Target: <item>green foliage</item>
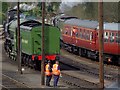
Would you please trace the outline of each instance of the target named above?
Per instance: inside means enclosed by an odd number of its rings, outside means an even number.
[[[118,7],[118,3],[117,2],[113,2],[111,3],[104,3],[104,18],[106,21],[113,22],[118,22],[118,14],[119,10]]]
[[[0,2],[0,6],[2,7],[0,11],[0,20],[1,22],[0,23],[4,22],[2,21],[6,19],[6,14],[5,14],[7,11],[9,4],[6,2]]]
[[[80,4],[79,5],[74,7],[68,11],[64,13],[71,15],[72,16],[76,16],[82,19],[94,20],[98,20],[98,3],[96,2],[86,2],[88,3]],[[118,22],[119,20],[119,14],[118,14],[120,11],[118,8],[118,5],[120,5],[120,3],[116,2],[104,2],[103,5],[104,7],[104,11],[103,9],[104,13],[104,21],[111,22]]]
[[[25,15],[35,16],[36,17],[40,17],[42,13],[42,3],[40,1],[38,4],[34,9],[24,12]]]
[[[53,10],[56,11],[60,10],[59,9],[60,3],[62,2],[52,2],[53,6]]]
[[[42,10],[41,11],[40,7],[37,7],[32,10],[33,15],[38,17],[41,16]]]
[[[8,11],[9,4],[6,2],[2,2],[2,12],[5,13],[6,13],[7,9]]]
[[[52,4],[47,7],[47,12],[53,12],[53,4]]]
[[[119,6],[120,8],[120,1],[118,4],[118,21],[120,24],[120,11]]]
[[[39,2],[37,6],[42,10],[42,2]]]

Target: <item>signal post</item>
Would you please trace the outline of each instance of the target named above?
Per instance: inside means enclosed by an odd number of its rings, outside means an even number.
[[[19,11],[20,13],[19,6],[19,0],[18,0],[17,7],[17,33],[16,31],[17,35],[17,46],[18,44],[17,49],[17,54],[18,68],[18,73],[19,71],[21,75],[23,72],[22,72],[21,59],[21,40],[20,36],[21,38],[20,31],[20,15]]]
[[[103,26],[103,0],[100,0],[98,3],[98,12],[99,26],[99,75],[100,89],[104,90],[102,89],[104,89],[104,58],[103,54],[104,48],[103,38],[104,34],[102,33],[104,33]]]
[[[44,28],[45,24],[44,20],[45,14],[45,2],[43,0],[42,5],[42,54],[41,67],[41,85],[45,85],[45,72],[44,74],[45,68],[45,58],[44,45]]]

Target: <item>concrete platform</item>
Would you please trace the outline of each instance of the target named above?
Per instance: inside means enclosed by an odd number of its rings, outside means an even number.
[[[17,70],[18,66],[17,68],[17,65],[15,61],[10,62],[12,61],[8,61],[10,60],[7,56],[3,51],[1,47],[2,47],[2,43],[0,40],[0,51],[1,49],[0,56],[0,71],[1,73],[6,75],[20,82],[25,84],[26,85],[31,88],[53,88],[53,79],[52,77],[51,84],[52,87],[43,86],[39,85],[42,83],[40,83],[41,79],[41,75],[40,71],[36,71],[33,69],[31,69],[27,67],[23,67],[24,69],[23,74],[19,74]],[[68,86],[65,82],[64,84],[61,80],[61,77],[58,84],[58,88],[67,88],[71,86]],[[2,77],[0,77],[0,80],[2,80]],[[2,83],[2,82],[0,83],[1,85]]]

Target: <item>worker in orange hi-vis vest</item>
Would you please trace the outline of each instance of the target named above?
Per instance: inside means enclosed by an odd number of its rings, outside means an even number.
[[[52,77],[52,71],[51,62],[49,60],[48,63],[45,67],[45,71],[46,79],[46,86],[50,86],[50,82]]]
[[[54,87],[56,87],[57,86],[60,74],[60,69],[59,62],[57,60],[56,63],[53,65],[52,72],[54,76]]]

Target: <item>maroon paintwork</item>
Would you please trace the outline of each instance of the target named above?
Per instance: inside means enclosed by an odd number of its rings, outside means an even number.
[[[97,30],[86,28],[81,27],[77,26],[68,25],[68,24],[66,25],[65,23],[62,34],[63,42],[67,43],[68,44],[83,48],[88,49],[86,50],[97,51],[99,50],[98,46],[99,47],[98,37],[97,32],[98,34],[98,30]],[[114,42],[110,43],[110,39],[108,39],[108,42],[104,42],[104,53],[116,55],[120,55],[120,49],[119,51],[120,47],[120,44],[119,44],[115,42],[116,38],[115,37]],[[84,36],[84,33],[88,33],[88,34],[92,33],[92,37],[94,37],[90,40],[87,40],[80,38],[80,34],[81,32]],[[110,30],[103,30],[109,32],[113,32],[115,34],[119,32],[114,30],[112,30],[114,31]],[[74,34],[78,33],[78,37]],[[90,39],[90,36],[87,37]]]

